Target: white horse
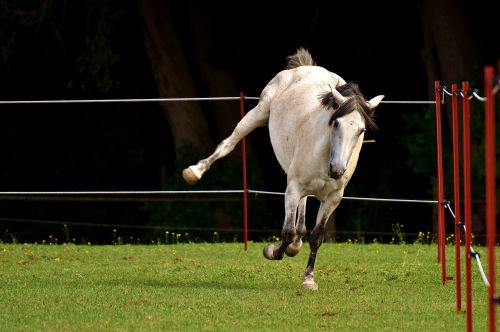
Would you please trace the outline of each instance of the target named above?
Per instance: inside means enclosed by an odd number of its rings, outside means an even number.
[[[212,155],[183,170],[183,178],[190,184],[195,184],[209,168],[213,162],[227,155],[242,138],[258,127],[268,125],[271,143],[277,159],[287,175],[287,185],[285,195],[285,218],[282,230],[281,241],[278,245],[270,244],[264,248],[263,254],[269,260],[281,260],[285,255],[292,256],[297,255],[302,245],[302,238],[306,235],[305,216],[307,196],[315,196],[320,202],[315,226],[309,237],[310,254],[302,285],[304,288],[316,290],[318,286],[313,279],[313,273],[317,252],[323,241],[327,221],[342,199],[344,190],[356,167],[366,128],[375,128],[373,117],[373,110],[385,96],[379,95],[368,101],[362,96],[356,84],[347,83],[338,75],[316,65],[307,49],[299,48],[295,54],[288,57],[288,67],[276,75],[262,91],[259,102],[237,125],[231,135],[220,143]]]

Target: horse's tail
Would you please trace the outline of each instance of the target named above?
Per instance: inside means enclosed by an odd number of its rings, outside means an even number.
[[[310,53],[304,48],[299,48],[294,55],[291,55],[287,57],[287,65],[286,69],[292,69],[301,66],[312,66],[316,65]]]

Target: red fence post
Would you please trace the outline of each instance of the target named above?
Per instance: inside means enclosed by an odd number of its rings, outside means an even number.
[[[471,205],[470,156],[470,103],[468,98],[469,96],[469,82],[462,82],[462,88],[463,94],[462,105],[463,125],[462,123],[463,133],[463,183],[464,205],[464,214],[465,232],[464,236],[465,240],[465,281],[466,289],[465,293],[466,305],[466,327],[468,332],[472,332],[472,281],[471,258],[471,236],[472,232],[471,223]]]
[[[244,220],[243,231],[244,247],[246,253],[248,250],[248,209],[247,198],[248,194],[247,185],[246,148],[246,139],[244,136],[241,142],[242,148],[242,157],[243,179],[243,198]],[[242,119],[245,116],[244,103],[245,98],[243,92],[240,92],[240,115]]]
[[[442,143],[441,120],[441,109],[440,86],[440,82],[435,80],[436,117],[436,133],[437,155],[437,169],[438,203],[437,209],[438,217],[438,262],[441,262],[442,266],[442,283],[446,283],[446,271],[444,237],[445,228],[444,225],[444,196],[443,173]]]
[[[488,263],[488,275],[490,286],[488,289],[488,303],[489,331],[494,332],[496,323],[496,310],[495,295],[496,291],[495,264],[496,234],[496,190],[495,133],[495,125],[494,102],[493,92],[494,70],[493,66],[486,66],[484,70],[485,109],[485,168],[486,178],[485,182],[486,208],[486,223],[487,241]]]
[[[459,167],[460,163],[459,158],[458,117],[458,107],[457,84],[452,84],[452,136],[453,158],[454,189],[454,200],[455,222],[455,268],[456,290],[456,310],[461,311],[461,277],[460,254],[460,224],[461,220],[460,207],[460,190]]]

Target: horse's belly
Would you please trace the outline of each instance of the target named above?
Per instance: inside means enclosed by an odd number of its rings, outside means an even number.
[[[275,121],[269,121],[269,131],[271,144],[273,148],[276,158],[285,172],[287,173],[293,158],[294,150],[297,145],[296,138],[292,130],[285,130],[281,123],[279,127],[275,125]]]

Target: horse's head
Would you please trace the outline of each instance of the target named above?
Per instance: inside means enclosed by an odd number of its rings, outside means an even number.
[[[380,95],[375,97],[368,101],[362,96],[357,85],[352,83],[348,83],[337,88],[319,95],[322,104],[329,109],[333,109],[333,113],[330,118],[329,125],[331,128],[330,143],[331,147],[329,160],[328,175],[334,179],[340,179],[345,173],[354,150],[358,147],[358,154],[367,128],[375,129],[376,125],[374,121],[374,109],[385,96]]]

